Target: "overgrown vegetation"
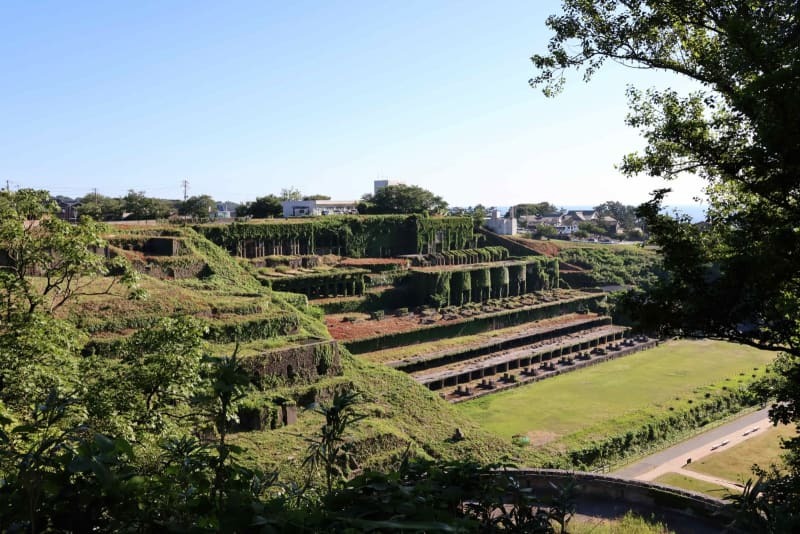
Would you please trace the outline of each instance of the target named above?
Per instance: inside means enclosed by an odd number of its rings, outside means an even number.
[[[314,382],[291,379],[303,370],[284,369],[287,379],[256,375],[257,368],[249,365],[262,349],[328,338],[327,333],[303,295],[275,292],[257,283],[248,265],[238,263],[190,229],[127,229],[118,244],[138,242],[155,235],[183,256],[196,258],[208,266],[194,278],[159,280],[143,274],[137,302],[94,290],[118,281],[121,271],[108,271],[91,256],[58,254],[51,239],[49,261],[71,261],[83,294],[74,293],[54,306],[28,306],[50,292],[37,273],[22,269],[2,276],[6,298],[0,333],[1,380],[0,393],[0,529],[14,531],[256,531],[315,532],[405,524],[448,532],[456,525],[491,531],[509,523],[495,514],[483,515],[470,507],[476,487],[459,485],[466,475],[481,478],[481,510],[497,509],[509,485],[483,467],[463,462],[471,458],[485,465],[512,452],[512,447],[483,432],[453,412],[434,395],[393,370],[357,363],[344,352],[345,377],[325,373],[338,364],[329,344],[321,343],[309,362],[322,377]],[[241,415],[265,416],[266,429],[286,419],[276,409],[314,403],[329,420],[318,433],[312,428],[319,420],[308,412],[291,428],[288,443],[303,444],[299,432],[313,443],[299,459],[297,486],[277,481],[276,472],[293,473],[279,456],[282,446],[242,448],[248,440],[281,439],[280,431],[242,432]],[[368,470],[369,465],[400,473],[398,492],[376,495],[371,490],[377,477],[392,481],[394,476]],[[354,399],[357,390],[364,419],[334,417],[343,399]],[[535,522],[547,532],[565,519],[543,507]],[[431,504],[404,511],[407,500],[406,487]],[[55,223],[34,225],[33,243],[60,227]],[[439,490],[463,493],[443,509]],[[5,218],[7,226],[28,224],[28,215]],[[96,227],[86,224],[87,238],[101,246]],[[105,341],[106,349],[81,356],[89,341],[97,347]],[[455,424],[465,430],[469,437],[451,442]],[[522,499],[516,513],[529,515],[531,501]],[[313,468],[315,457],[325,477],[321,486]],[[371,512],[359,518],[352,515],[363,506]],[[9,267],[16,269],[24,256],[16,255]],[[9,201],[21,200],[24,193],[9,193]],[[85,261],[100,267],[81,271]]]
[[[237,256],[246,257],[256,257],[277,254],[322,254],[329,253],[356,258],[367,257],[389,257],[394,255],[430,253],[474,247],[475,241],[471,217],[427,217],[416,215],[378,215],[374,216],[327,216],[309,220],[265,221],[219,225],[203,225],[194,227],[214,243]]]
[[[578,274],[567,274],[561,275],[568,284],[578,287],[584,286],[629,285],[648,287],[656,282],[663,273],[657,253],[653,251],[629,246],[579,246],[562,247],[557,257],[564,262],[587,270]]]
[[[639,208],[638,215],[645,220],[652,239],[661,247],[668,276],[636,301],[650,327],[666,332],[692,332],[785,351],[775,367],[780,377],[763,387],[764,398],[776,398],[770,415],[775,422],[800,424],[800,278],[795,253],[800,247],[800,187],[800,129],[796,120],[800,87],[800,22],[795,1],[701,2],[666,1],[594,2],[563,0],[563,14],[551,16],[547,23],[554,32],[546,53],[532,56],[538,72],[530,83],[543,86],[546,95],[554,95],[564,86],[564,70],[581,70],[588,80],[608,59],[639,68],[665,70],[701,83],[704,88],[684,96],[672,89],[628,90],[630,108],[627,123],[641,132],[647,143],[643,151],[625,156],[620,169],[628,176],[643,174],[671,179],[691,171],[705,180],[709,203],[706,226],[694,226],[688,217],[673,218],[660,213],[668,190],[656,190],[651,201]],[[787,442],[790,469],[787,475],[772,473],[741,500],[743,526],[757,531],[795,531],[800,523],[800,439]]]

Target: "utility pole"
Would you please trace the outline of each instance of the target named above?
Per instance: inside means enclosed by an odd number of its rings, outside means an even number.
[[[98,197],[97,192],[97,188],[93,188],[93,195],[95,204],[97,203]]]
[[[7,179],[6,182],[6,191],[9,192],[10,192],[10,180]]]
[[[187,200],[188,196],[187,192],[189,187],[189,183],[187,178],[182,181],[183,193],[183,198],[184,202]]]

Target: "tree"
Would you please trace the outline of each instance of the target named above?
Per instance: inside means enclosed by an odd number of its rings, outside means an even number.
[[[373,195],[368,194],[361,198],[367,205],[367,212],[377,214],[410,214],[414,213],[427,214],[438,214],[447,209],[447,203],[440,197],[435,195],[429,191],[417,186],[400,185],[391,185],[380,189]]]
[[[592,221],[581,221],[578,225],[579,231],[586,235],[606,235],[606,229]]]
[[[193,196],[184,201],[179,204],[178,211],[179,215],[184,215],[199,219],[209,219],[216,210],[216,202],[208,195],[203,195],[199,196]]]
[[[537,224],[534,228],[534,236],[541,238],[545,237],[550,238],[554,237],[558,234],[557,230],[553,226],[546,224]]]
[[[110,261],[98,253],[106,243],[100,237],[101,225],[84,217],[75,225],[57,218],[58,209],[47,191],[23,189],[15,192],[0,191],[0,249],[3,257],[0,263],[0,399],[11,405],[24,404],[41,398],[53,387],[64,388],[78,384],[74,356],[81,347],[82,337],[71,324],[53,319],[52,313],[71,300],[82,296],[110,294],[121,283],[134,291],[128,296],[140,296],[135,287],[138,278],[121,257]]]
[[[302,199],[302,194],[299,189],[292,187],[280,189],[282,190],[279,196],[279,201],[298,201]]]
[[[281,200],[273,195],[269,195],[262,197],[257,197],[254,202],[242,204],[236,208],[236,215],[240,217],[250,216],[254,218],[258,218],[279,217],[283,215],[283,209],[281,204]]]
[[[166,318],[160,320],[157,325],[137,332],[127,341],[122,351],[121,358],[127,366],[123,383],[141,393],[142,405],[136,411],[140,422],[152,428],[157,428],[164,424],[162,416],[166,408],[177,405],[188,400],[200,381],[200,367],[203,345],[202,339],[203,325],[197,321],[189,318],[176,319]]]
[[[545,216],[545,215],[559,212],[558,208],[554,205],[548,202],[535,203],[519,204],[514,206],[514,212],[516,217],[525,216]]]
[[[69,300],[80,295],[107,294],[120,281],[133,285],[136,280],[133,272],[119,259],[111,266],[102,255],[95,253],[106,244],[100,237],[101,226],[89,219],[82,219],[75,225],[57,218],[58,209],[47,191],[23,189],[15,192],[0,191],[0,249],[5,257],[0,266],[0,313],[8,324],[20,316],[23,320],[43,308],[49,313],[63,305]],[[98,285],[98,280],[109,274],[111,267],[124,270],[125,277],[114,276],[107,278],[106,284]]]
[[[112,198],[93,193],[89,193],[81,198],[78,210],[80,216],[87,216],[97,221],[117,220],[121,219],[123,210],[122,201],[117,198]]]
[[[469,208],[470,215],[472,216],[474,225],[476,228],[480,228],[484,224],[486,219],[488,216],[489,210],[481,204],[477,204],[474,208]]]
[[[317,194],[313,195],[311,195],[303,196],[302,200],[306,201],[317,200],[331,200],[331,197],[327,195]]]
[[[129,218],[135,220],[142,220],[164,218],[168,217],[171,211],[171,207],[168,202],[160,199],[151,198],[146,196],[144,191],[137,192],[133,190],[129,190],[126,196],[122,198],[123,210],[129,214]]]
[[[546,53],[531,58],[538,71],[530,84],[543,87],[546,95],[555,95],[563,86],[565,69],[582,70],[586,81],[608,60],[638,68],[666,70],[693,79],[705,88],[684,96],[671,89],[642,91],[628,88],[630,112],[626,123],[640,130],[648,144],[643,152],[626,155],[620,168],[626,175],[647,174],[671,179],[683,173],[695,173],[706,180],[709,203],[707,228],[692,226],[689,217],[672,218],[659,213],[667,190],[658,191],[637,213],[646,220],[651,237],[661,248],[669,277],[638,302],[648,317],[659,317],[663,331],[717,336],[756,346],[783,350],[786,355],[777,369],[784,378],[800,376],[800,276],[796,256],[800,246],[800,142],[800,19],[796,0],[723,1],[719,0],[610,1],[564,0],[563,14],[549,17],[547,23],[554,32]],[[787,487],[786,480],[775,478],[761,493],[762,512],[774,508],[762,517],[787,519],[796,531],[800,522],[800,500],[796,491],[800,485],[800,455],[794,454],[788,486],[794,488],[794,499],[780,500],[770,488]],[[783,401],[772,408],[773,420],[800,422],[800,388],[788,387],[792,380],[774,380],[764,393]],[[791,441],[789,447],[800,452],[800,441]]]
[[[625,205],[617,201],[607,201],[593,208],[601,216],[609,216],[614,218],[619,223],[623,230],[631,230],[640,225],[640,223],[636,214],[637,206]]]

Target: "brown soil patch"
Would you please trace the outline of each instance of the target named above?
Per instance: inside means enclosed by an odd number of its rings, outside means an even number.
[[[395,258],[347,258],[338,263],[341,266],[358,266],[381,265],[396,265],[404,267],[408,266],[409,261],[405,259]]]
[[[534,447],[544,445],[561,437],[556,433],[545,431],[536,430],[525,433],[530,440],[530,444]]]
[[[328,330],[334,339],[345,341],[414,330],[425,325],[422,317],[418,315],[411,315],[400,317],[388,315],[380,320],[370,319],[370,314],[358,313],[347,313],[345,314],[326,315],[325,322]],[[437,319],[434,324],[445,324],[456,322],[462,318],[450,320],[441,319],[441,315],[436,315]],[[357,318],[356,322],[343,321],[345,317]]]
[[[377,336],[410,331],[433,326],[445,325],[469,321],[474,318],[506,310],[506,308],[498,307],[491,307],[470,317],[466,317],[456,314],[442,314],[438,312],[432,312],[427,315],[413,314],[398,317],[389,312],[380,320],[371,319],[369,314],[356,312],[339,314],[325,315],[325,321],[326,327],[333,338],[340,341],[347,341],[358,340]],[[547,304],[547,301],[540,301],[533,304],[516,307],[514,309],[520,310],[531,306]],[[345,318],[355,318],[355,321],[346,321]],[[548,301],[552,304],[557,301]],[[573,294],[567,297],[577,296]]]
[[[513,237],[511,239],[545,256],[554,257],[558,256],[560,249],[557,245],[549,241],[545,241],[535,240],[518,237]]]

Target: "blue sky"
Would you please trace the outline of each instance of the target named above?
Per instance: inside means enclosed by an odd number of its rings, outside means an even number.
[[[635,132],[625,127],[625,85],[691,87],[675,77],[609,65],[588,86],[575,77],[561,96],[550,100],[526,84],[534,74],[529,55],[545,49],[549,33],[543,21],[560,7],[554,0],[508,1],[262,2],[14,2],[0,2],[0,181],[15,187],[47,188],[56,194],[80,196],[93,190],[114,197],[134,188],[163,198],[179,198],[182,179],[189,179],[191,194],[209,194],[218,199],[242,201],[293,186],[308,194],[326,194],[338,199],[354,199],[370,191],[375,178],[391,178],[428,188],[454,205],[504,205],[547,200],[559,205],[592,205],[609,199],[638,203],[662,183],[647,177],[624,179],[613,168],[623,155],[643,145]],[[673,204],[684,204],[700,193],[700,180],[689,178],[674,184]]]

